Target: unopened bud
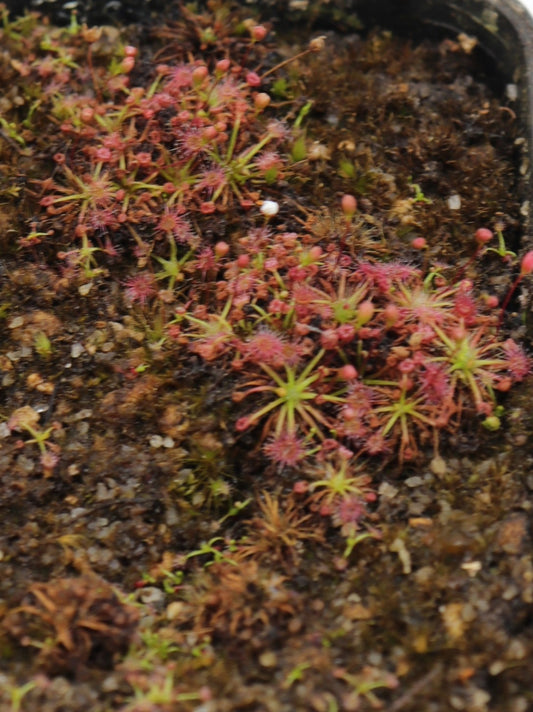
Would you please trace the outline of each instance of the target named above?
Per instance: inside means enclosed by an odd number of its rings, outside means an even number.
[[[267,33],[267,28],[263,25],[255,25],[250,30],[253,41],[262,41],[266,37]]]
[[[128,73],[134,68],[135,64],[135,58],[131,56],[127,56],[122,60],[121,67],[121,68],[124,73]]]
[[[417,237],[412,240],[411,244],[413,248],[419,250],[426,249],[428,245],[426,239],[422,237]]]
[[[215,244],[214,251],[216,256],[219,257],[223,257],[227,255],[230,249],[230,247],[228,243],[223,241],[220,241]]]
[[[216,72],[220,74],[223,74],[227,72],[230,67],[231,63],[229,59],[225,58],[220,60],[216,63]]]
[[[357,316],[358,324],[361,325],[365,324],[372,319],[375,310],[373,302],[370,300],[366,300],[361,302],[357,309]]]
[[[521,262],[521,266],[520,275],[524,275],[529,274],[533,271],[533,251],[528,251],[523,257]]]
[[[262,110],[267,107],[270,103],[271,99],[269,95],[265,91],[257,94],[254,98],[254,102],[255,106],[258,110]]]
[[[493,233],[490,229],[486,228],[478,228],[475,233],[475,240],[480,244],[484,244],[490,241],[493,237]]]
[[[350,364],[346,364],[339,369],[339,377],[344,380],[349,381],[356,379],[358,375],[356,368]]]
[[[208,68],[204,65],[202,65],[197,67],[193,70],[192,75],[193,84],[197,86],[201,84],[208,74]]]
[[[348,219],[352,218],[357,208],[357,203],[356,199],[353,195],[349,194],[344,194],[341,200],[341,208],[344,214]]]
[[[261,78],[260,77],[256,72],[251,71],[246,74],[246,82],[249,86],[253,87],[257,87],[260,86],[261,82]]]

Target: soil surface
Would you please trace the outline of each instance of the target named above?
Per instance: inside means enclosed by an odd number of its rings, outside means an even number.
[[[0,98],[1,396],[0,419],[0,711],[74,712],[343,710],[525,712],[532,708],[533,606],[531,400],[522,312],[526,273],[502,314],[500,308],[520,271],[522,139],[511,87],[500,97],[485,79],[484,56],[471,37],[416,44],[376,28],[301,38],[218,2],[208,12],[179,9],[167,20],[121,28],[53,27],[39,16],[5,22],[0,39]],[[457,343],[471,342],[474,365],[453,350],[439,403],[428,362],[440,369],[452,347],[442,334],[450,325]],[[374,390],[358,436],[351,428],[364,386]],[[409,380],[418,367],[434,397],[424,400]],[[223,109],[211,99],[222,84],[226,92]],[[412,327],[406,309],[433,333]],[[384,264],[392,282],[380,292]],[[404,294],[394,314],[390,294]]]

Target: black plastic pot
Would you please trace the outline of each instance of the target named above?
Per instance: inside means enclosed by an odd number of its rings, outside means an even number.
[[[522,213],[524,221],[524,234],[521,249],[530,248],[533,243],[533,229],[530,212],[533,195],[533,179],[531,173],[533,162],[533,19],[521,3],[515,0],[332,0],[326,4],[310,0],[264,0],[253,5],[261,7],[263,15],[272,16],[284,24],[288,22],[296,24],[306,23],[317,29],[330,27],[339,30],[353,31],[353,27],[371,28],[377,25],[416,39],[427,37],[441,38],[445,36],[456,37],[460,32],[475,37],[479,42],[478,50],[483,54],[486,74],[498,90],[516,98],[511,103],[522,124],[521,160],[518,169],[522,178],[519,198],[522,202]]]

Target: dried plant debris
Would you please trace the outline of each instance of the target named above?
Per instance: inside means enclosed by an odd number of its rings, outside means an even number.
[[[121,602],[114,589],[106,582],[95,577],[67,578],[32,585],[19,606],[12,608],[2,621],[2,627],[21,645],[36,649],[38,653],[36,663],[39,668],[50,674],[75,674],[85,666],[111,669],[120,656],[126,653],[137,628],[139,613],[134,607]]]

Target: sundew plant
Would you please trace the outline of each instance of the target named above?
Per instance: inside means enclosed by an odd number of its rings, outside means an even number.
[[[369,498],[367,478],[355,484],[365,461],[408,463],[438,452],[447,435],[457,432],[466,418],[475,418],[490,431],[501,427],[502,395],[527,376],[531,365],[520,344],[503,333],[498,298],[479,289],[479,268],[489,251],[494,232],[484,225],[471,231],[472,258],[460,269],[425,258],[426,238],[415,238],[407,260],[384,241],[367,239],[356,196],[348,193],[313,213],[300,197],[312,173],[313,148],[304,126],[314,101],[287,90],[282,101],[273,80],[292,60],[275,61],[268,53],[268,27],[249,21],[239,24],[236,39],[221,25],[217,39],[201,39],[209,51],[197,55],[190,49],[146,53],[109,28],[87,28],[73,19],[68,29],[52,28],[32,14],[11,22],[4,8],[2,39],[12,56],[10,72],[20,91],[3,124],[4,135],[26,156],[39,149],[43,175],[30,180],[34,213],[16,242],[20,252],[53,261],[65,289],[72,285],[86,295],[97,281],[116,280],[126,309],[145,327],[148,351],[157,349],[171,364],[199,361],[208,379],[211,365],[224,370],[233,385],[229,426],[235,437],[276,470],[298,473],[299,488],[306,477],[315,497],[325,481],[316,465],[332,472],[326,509],[343,523],[357,523]],[[324,208],[333,216],[331,231],[316,230],[316,216]],[[294,60],[323,51],[324,39],[316,37]],[[49,122],[45,146],[38,131],[41,121]],[[43,446],[43,457],[50,472],[50,451]],[[14,418],[11,430],[21,430],[20,419]],[[345,506],[356,498],[362,508]]]

